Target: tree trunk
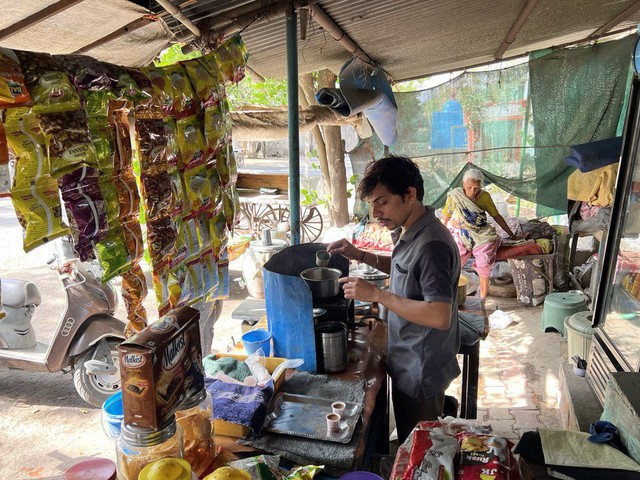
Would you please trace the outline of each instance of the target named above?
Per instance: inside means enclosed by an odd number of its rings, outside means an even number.
[[[331,192],[329,204],[329,212],[331,225],[339,227],[346,225],[349,221],[347,198],[347,183],[343,144],[341,136],[341,130],[339,126],[323,126],[322,129],[325,144]],[[335,88],[336,76],[330,71],[325,69],[318,73],[318,88]]]
[[[311,131],[313,137],[317,147],[317,151],[323,183],[323,190],[326,194],[330,194],[331,188],[328,164],[324,139],[321,132],[320,127],[316,126]],[[299,92],[300,90],[299,101],[300,105],[304,108],[309,108],[310,105],[315,103],[314,99],[315,93],[313,78],[311,73],[306,73],[299,76]]]

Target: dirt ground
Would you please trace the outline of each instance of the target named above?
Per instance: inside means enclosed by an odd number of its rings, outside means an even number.
[[[3,453],[0,465],[0,478],[20,480],[33,479],[60,479],[63,472],[72,465],[84,459],[98,457],[115,458],[115,446],[101,431],[100,410],[86,405],[75,392],[70,374],[33,373],[12,371],[0,374],[0,446]],[[492,299],[489,303],[490,311],[499,308],[511,314],[515,322],[506,329],[492,332],[481,347],[479,417],[490,421],[506,436],[516,439],[520,431],[541,425],[558,426],[557,402],[559,365],[566,360],[566,340],[559,335],[539,332],[541,307],[523,308],[512,299]],[[21,232],[9,200],[0,198],[0,278],[19,278],[36,282],[42,292],[43,303],[36,311],[34,324],[39,341],[48,341],[64,306],[62,290],[56,276],[44,265],[52,250],[49,244],[25,255],[21,247]],[[213,349],[224,350],[241,336],[241,324],[231,319],[231,312],[247,294],[234,279],[240,278],[241,259],[231,263],[231,299],[225,303],[222,315],[215,327]],[[155,310],[152,297],[148,297],[146,303],[153,319]],[[124,318],[124,311],[121,305],[116,314]],[[459,380],[450,389],[455,392],[459,385]]]

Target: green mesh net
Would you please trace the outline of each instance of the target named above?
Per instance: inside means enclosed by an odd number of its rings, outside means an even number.
[[[566,212],[566,181],[573,168],[564,165],[569,146],[612,137],[620,134],[624,112],[623,105],[629,88],[631,75],[630,60],[636,36],[592,46],[535,52],[528,63],[499,70],[467,72],[438,87],[416,92],[395,93],[398,109],[398,140],[391,148],[391,153],[407,155],[419,163],[425,182],[425,203],[439,207],[443,206],[448,189],[460,185],[465,170],[473,166],[483,171],[488,181],[520,198],[536,203],[538,217]],[[349,152],[355,174],[361,175],[368,163],[383,156],[384,147],[375,135]],[[356,205],[356,214],[364,213],[364,205]]]

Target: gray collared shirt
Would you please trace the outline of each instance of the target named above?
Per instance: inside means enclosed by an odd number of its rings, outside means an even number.
[[[459,375],[460,371],[456,357],[460,344],[460,335],[457,311],[457,285],[460,272],[460,259],[457,247],[449,231],[436,217],[432,207],[426,207],[425,214],[413,223],[402,236],[393,235],[395,244],[392,256],[390,279],[390,292],[409,299],[433,302],[451,303],[451,323],[447,330],[435,329],[408,322],[390,310],[388,314],[387,370],[393,381],[393,387],[414,398],[432,398],[445,390],[453,379]]]

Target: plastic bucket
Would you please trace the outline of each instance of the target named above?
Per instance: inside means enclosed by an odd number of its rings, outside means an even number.
[[[374,473],[366,471],[355,471],[346,474],[342,476],[339,480],[383,480],[382,478]]]
[[[107,399],[102,406],[101,419],[103,430],[107,436],[113,439],[117,439],[119,437],[121,429],[121,425],[124,417],[123,416],[122,391],[118,391]]]
[[[272,334],[266,330],[260,329],[256,329],[242,334],[242,340],[246,353],[249,355],[255,352],[262,347],[265,356],[270,356],[271,350],[271,342]]]

